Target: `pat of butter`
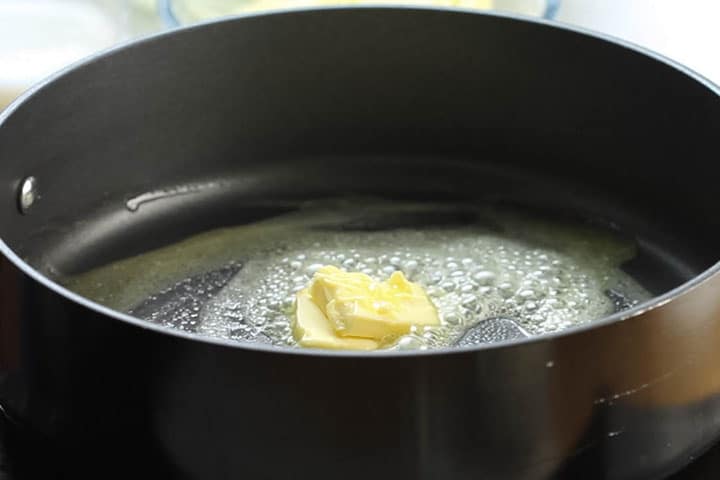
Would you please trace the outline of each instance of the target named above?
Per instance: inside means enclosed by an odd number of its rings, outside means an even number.
[[[296,314],[293,327],[294,335],[300,345],[309,347],[369,350],[376,348],[410,332],[412,326],[438,325],[440,321],[435,307],[420,286],[407,280],[401,272],[394,272],[387,281],[376,281],[363,273],[350,273],[332,266],[325,266],[317,271],[308,287],[297,294]]]

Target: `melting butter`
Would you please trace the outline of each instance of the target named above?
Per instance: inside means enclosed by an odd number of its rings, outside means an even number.
[[[293,334],[298,344],[307,347],[345,349],[370,350],[395,341],[398,337],[408,334],[413,326],[431,326],[441,324],[436,308],[420,286],[407,280],[401,271],[394,271],[386,281],[377,281],[363,273],[345,271],[333,266],[325,266],[316,271],[309,286],[296,294],[296,312],[293,327]]]
[[[351,198],[309,202],[296,211],[249,224],[207,232],[156,250],[108,264],[76,276],[58,279],[70,289],[102,304],[172,328],[201,335],[243,342],[267,343],[280,347],[298,347],[293,326],[298,309],[319,308],[308,295],[296,296],[308,287],[322,265],[334,265],[348,272],[360,272],[377,281],[388,281],[396,271],[423,289],[438,311],[439,325],[414,325],[392,344],[383,339],[338,335],[320,311],[315,333],[323,326],[333,342],[359,339],[352,348],[432,349],[451,346],[477,323],[496,318],[511,319],[529,335],[555,332],[594,320],[649,299],[652,295],[622,270],[621,265],[637,254],[635,240],[587,225],[558,222],[517,211],[480,206],[417,203]],[[194,281],[230,267],[234,273],[210,294],[205,283]],[[458,221],[451,213],[460,208],[476,220]],[[621,306],[614,300],[617,293],[624,299]]]

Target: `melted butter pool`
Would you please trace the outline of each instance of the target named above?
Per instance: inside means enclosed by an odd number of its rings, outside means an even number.
[[[397,269],[422,286],[438,309],[442,324],[436,327],[416,328],[391,348],[436,348],[459,344],[491,342],[505,338],[465,334],[477,325],[493,326],[485,332],[506,331],[508,325],[527,336],[552,332],[598,319],[651,297],[649,293],[620,269],[621,264],[635,256],[635,243],[602,229],[547,221],[514,212],[503,212],[491,209],[370,201],[311,203],[298,211],[253,224],[209,232],[164,248],[112,264],[66,280],[68,287],[99,302],[153,322],[207,336],[295,347],[290,327],[295,293],[307,285],[315,271],[323,265],[333,265],[384,280]]]

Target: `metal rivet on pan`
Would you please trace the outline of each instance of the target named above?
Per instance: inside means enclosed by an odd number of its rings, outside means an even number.
[[[30,176],[22,180],[19,187],[18,196],[18,206],[21,214],[26,214],[28,212],[39,198],[38,187],[36,177]]]

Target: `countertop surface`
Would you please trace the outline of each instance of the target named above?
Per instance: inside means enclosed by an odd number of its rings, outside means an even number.
[[[720,85],[720,29],[717,24],[720,20],[720,1],[716,0],[578,0],[563,0],[557,16],[558,21],[578,25],[612,35],[651,49],[681,63]]]

